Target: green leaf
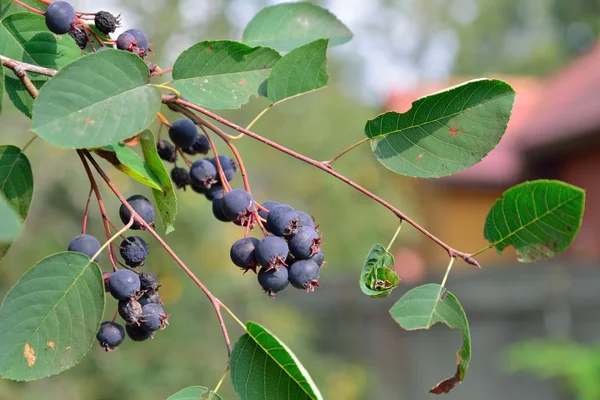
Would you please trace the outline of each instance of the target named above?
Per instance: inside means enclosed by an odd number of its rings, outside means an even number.
[[[43,86],[33,106],[33,131],[45,140],[58,146],[70,148],[79,148],[100,147],[132,137],[152,123],[161,106],[161,95],[157,88],[146,85],[149,71],[143,60],[135,54],[124,51],[109,49],[85,56],[62,69]]]
[[[192,386],[179,391],[171,396],[166,400],[220,400],[223,398],[208,388],[201,386]]]
[[[1,251],[5,246],[7,249],[10,244],[20,233],[22,224],[19,216],[4,196],[5,195],[0,194],[0,221],[3,221],[0,225],[0,249]]]
[[[94,342],[101,320],[105,302],[104,285],[100,268],[85,255],[71,252],[61,252],[43,259],[25,273],[6,296],[0,308],[0,376],[7,379],[26,381],[38,379],[57,374],[78,364]]]
[[[113,145],[104,146],[103,149],[115,153],[115,154],[119,163],[113,164],[117,169],[133,178],[143,184],[158,190],[162,190],[161,184],[159,179],[147,163],[142,160],[138,154],[130,147],[123,143],[118,143]]]
[[[185,51],[179,56],[174,65],[172,75],[174,80],[173,85],[185,98],[194,103],[208,108],[225,109],[236,109],[248,102],[250,96],[265,95],[264,85],[271,69],[281,57],[276,51],[263,47],[250,47],[242,43],[231,41],[223,40],[221,41],[206,41],[198,43]]]
[[[26,12],[33,13],[22,6],[16,3],[12,0],[0,0],[0,20],[12,14]],[[42,3],[38,0],[20,0],[24,3],[41,11],[45,11],[47,7],[44,3]]]
[[[352,32],[329,11],[309,2],[299,2],[295,3],[284,3],[264,8],[252,19],[243,32],[243,41],[253,46],[260,45],[271,47],[280,51],[288,51],[321,38],[330,38],[330,46],[337,46],[347,42],[353,37]]]
[[[293,50],[283,57],[276,63],[271,72],[268,79],[267,90],[267,97],[274,103],[293,97],[320,89],[327,86],[329,75],[327,72],[327,61],[326,54],[328,43],[328,39],[320,39]]]
[[[584,211],[585,197],[585,191],[577,187],[556,180],[537,180],[516,185],[505,192],[493,205],[487,217],[484,229],[484,236],[500,253],[508,246],[514,246],[520,262],[533,262],[540,259],[552,257],[562,253],[569,247],[575,238],[580,228]]]
[[[308,373],[287,346],[265,328],[253,322],[246,322],[247,333],[242,336],[234,346],[230,361],[230,375],[234,389],[241,400],[270,399],[282,400],[293,399],[323,399]]]
[[[471,359],[471,341],[468,321],[465,313],[461,305],[455,296],[437,284],[426,284],[411,290],[399,299],[390,310],[391,317],[406,331],[428,329],[436,323],[441,322],[453,329],[461,330],[463,345],[457,353],[457,369],[455,375],[441,382],[431,389],[430,393],[438,394],[447,393],[464,379]]]
[[[509,85],[499,80],[482,79],[469,82],[420,99],[414,102],[411,109],[405,113],[388,112],[368,121],[365,127],[366,136],[370,139],[372,150],[378,160],[387,168],[397,173],[414,177],[428,178],[445,176],[453,174],[476,164],[496,146],[504,133],[511,114],[515,93]]]
[[[394,288],[398,286],[400,280],[396,272],[387,266],[394,264],[394,258],[392,254],[387,251],[383,245],[379,244],[375,244],[370,251],[367,257],[359,280],[359,284],[362,291],[367,295],[374,298],[380,298],[389,296]]]
[[[11,220],[12,213],[18,215],[19,225],[24,221],[28,213],[32,199],[33,191],[33,176],[31,166],[28,159],[25,155],[18,147],[8,145],[6,146],[0,146],[0,193],[3,197],[3,201],[7,201],[13,212],[9,212],[5,210],[2,214],[8,212],[7,221]],[[9,249],[11,240],[2,240],[0,244],[0,261]],[[4,217],[0,217],[0,221],[4,221]]]
[[[175,229],[173,225],[177,214],[177,199],[170,176],[158,154],[156,148],[156,140],[153,133],[149,130],[146,130],[140,134],[140,143],[145,161],[148,166],[155,174],[158,178],[161,188],[160,190],[152,190],[166,234],[173,232]]]
[[[6,92],[13,105],[27,117],[31,119],[34,100],[19,79],[5,75],[5,86]],[[50,78],[43,76],[39,76],[39,77],[31,79],[32,83],[39,91],[43,85]]]

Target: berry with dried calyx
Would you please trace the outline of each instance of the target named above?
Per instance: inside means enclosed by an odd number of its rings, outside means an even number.
[[[148,255],[148,248],[146,243],[141,237],[135,236],[130,236],[121,242],[120,247],[120,253],[127,266],[134,268],[143,265]]]
[[[140,281],[137,274],[127,269],[120,269],[111,274],[108,283],[109,291],[114,298],[118,300],[125,300],[135,295],[140,289]]]
[[[147,304],[149,303],[162,304],[161,298],[160,297],[157,291],[153,290],[149,290],[147,291],[138,300],[138,301],[142,307]]]
[[[276,236],[267,236],[260,241],[255,250],[255,259],[261,266],[268,270],[273,268],[278,269],[282,266],[286,265],[285,261],[288,255],[289,251],[288,245],[284,239]]]
[[[252,237],[248,237],[237,240],[232,246],[230,250],[230,257],[233,263],[245,271],[251,269],[256,272],[257,263],[255,259],[255,250],[260,241],[259,239]]]
[[[148,303],[142,307],[142,315],[140,321],[140,327],[147,331],[155,331],[160,329],[164,329],[167,323],[169,316],[165,314],[164,310],[159,304],[153,303]]]
[[[95,14],[94,21],[95,25],[98,30],[106,35],[115,32],[116,28],[120,26],[120,16],[115,16],[109,12],[105,11],[100,11]]]
[[[168,141],[163,139],[158,142],[156,146],[158,155],[162,160],[173,163],[177,158],[177,151],[175,147]]]
[[[260,217],[266,220],[267,220],[269,212],[271,209],[279,205],[280,205],[280,203],[273,201],[268,201],[262,204],[261,203],[261,207],[269,211],[263,211],[265,210],[259,208],[258,213]]]
[[[207,154],[211,147],[209,142],[206,136],[202,134],[198,133],[193,144],[189,147],[181,149],[184,153],[191,155],[202,154]]]
[[[307,292],[314,291],[314,288],[319,286],[320,267],[313,261],[308,259],[306,260],[297,260],[289,267],[289,280],[293,287],[306,290]]]
[[[257,278],[259,283],[263,289],[265,293],[272,297],[277,293],[286,288],[290,282],[289,277],[288,269],[284,267],[285,268],[273,269],[261,268],[258,274]]]
[[[254,209],[252,195],[243,189],[234,189],[224,194],[221,200],[221,205],[224,215],[231,220],[239,220],[245,227],[245,223],[249,220],[251,213]]]
[[[191,184],[199,188],[205,189],[209,189],[213,184],[217,183],[217,171],[213,164],[209,161],[205,159],[194,161],[191,167],[189,173]]]
[[[267,225],[270,232],[277,236],[283,237],[291,235],[297,231],[298,224],[298,218],[297,211],[288,205],[280,204],[280,205],[273,207],[268,214],[267,221]]]
[[[190,183],[190,178],[188,170],[180,167],[174,167],[171,171],[170,175],[173,182],[178,189],[185,189]]]
[[[116,350],[120,344],[125,340],[124,331],[123,327],[119,324],[111,321],[102,322],[98,331],[96,337],[101,347],[104,348],[107,352],[111,352]]]
[[[219,155],[218,158],[222,168],[227,181],[231,181],[235,175],[237,168],[235,161],[229,157],[224,155]],[[217,168],[217,163],[214,157],[208,160]],[[216,177],[219,177],[218,173]]]
[[[127,324],[131,324],[138,323],[140,318],[142,315],[142,305],[137,301],[133,299],[127,299],[125,300],[120,300],[118,303],[118,310],[119,314]]]
[[[296,259],[307,259],[318,252],[322,243],[319,234],[311,227],[305,226],[297,229],[297,232],[289,238],[288,243],[290,251]]]
[[[154,291],[158,290],[160,285],[158,281],[158,277],[153,273],[144,271],[139,274],[140,284],[140,290],[145,291],[153,290]]]
[[[86,35],[84,31],[79,28],[75,28],[77,29],[71,29],[68,33],[74,40],[78,46],[82,49],[85,49],[87,45],[88,41],[88,37]]]

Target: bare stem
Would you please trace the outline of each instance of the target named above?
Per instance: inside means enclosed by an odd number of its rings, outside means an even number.
[[[229,364],[227,364],[227,366],[225,370],[215,388],[213,391],[215,393],[217,393],[228,374],[229,370]],[[212,399],[213,395],[213,393],[211,393],[209,396],[208,400]]]
[[[86,234],[88,215],[89,210],[89,206],[94,188],[90,187],[87,200],[86,203],[83,220],[82,227],[82,234]]]
[[[217,170],[225,192],[230,191],[231,187],[224,173],[219,157],[216,147],[211,137],[206,130],[204,126],[200,125],[201,129],[205,135],[212,149],[217,167]]]
[[[441,286],[441,290],[443,290],[447,281],[447,279],[452,268],[453,264],[455,260],[455,257],[451,257],[444,276],[442,281],[440,285]]]
[[[32,72],[48,76],[54,76],[57,72],[56,70],[22,62],[14,60],[10,58],[0,55],[0,60],[4,66],[11,69],[18,75],[20,71]]]
[[[388,252],[395,241],[401,230],[403,222],[401,219],[398,227],[394,235],[388,245],[386,249],[386,252]]]
[[[330,166],[330,165],[337,160],[347,153],[369,140],[369,138],[365,138],[342,151],[331,159],[328,161],[322,163]]]
[[[261,111],[250,123],[246,128],[248,130],[250,130],[255,123],[267,112],[272,108],[274,104],[270,104],[270,105]]]
[[[35,134],[34,134],[23,147],[20,151],[24,153],[29,146],[37,139],[37,135]]]

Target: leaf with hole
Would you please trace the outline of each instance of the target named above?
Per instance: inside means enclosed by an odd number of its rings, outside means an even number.
[[[146,165],[153,171],[160,184],[159,190],[153,188],[153,193],[166,234],[173,232],[175,229],[173,225],[177,214],[177,199],[171,178],[157,152],[156,147],[156,140],[153,133],[149,130],[146,130],[140,134],[140,143]]]
[[[28,12],[26,13],[34,13],[26,9],[22,6],[16,3],[12,0],[0,0],[0,20],[1,20],[12,14]],[[21,0],[21,2],[41,11],[45,11],[47,7],[46,5],[38,0]]]
[[[169,396],[167,400],[222,400],[222,397],[218,394],[207,388],[202,386],[190,386],[192,387],[185,388],[170,396]]]
[[[359,280],[359,284],[362,292],[371,297],[376,298],[380,298],[389,296],[395,287],[399,284],[400,280],[396,272],[387,266],[393,266],[394,262],[394,258],[392,254],[387,251],[384,246],[376,243],[370,251],[367,257]]]
[[[323,399],[308,373],[289,349],[276,337],[262,326],[253,322],[246,322],[247,333],[242,336],[234,346],[230,361],[230,375],[234,389],[241,400],[268,399],[286,400],[297,399]]]
[[[159,179],[147,163],[130,147],[121,142],[116,144],[105,146],[99,151],[101,156],[111,163],[114,167],[143,184],[157,190],[162,190],[162,189]],[[103,153],[105,151],[111,154]]]
[[[22,381],[34,380],[57,374],[78,364],[94,343],[103,313],[105,300],[104,285],[100,268],[85,255],[71,252],[62,252],[47,257],[28,270],[10,290],[0,306],[0,376],[7,379]]]
[[[60,147],[73,148],[88,148],[105,146],[131,137],[143,130],[152,123],[159,110],[161,103],[161,94],[157,88],[147,85],[149,73],[148,67],[140,57],[128,52],[108,49],[81,58],[62,69],[43,86],[33,106],[33,131],[45,140]]]
[[[330,46],[336,46],[348,42],[353,37],[352,32],[329,11],[309,2],[299,2],[295,3],[284,3],[264,8],[249,22],[243,33],[243,41],[253,46],[259,45],[271,47],[280,51],[288,51],[321,38],[330,38]]]
[[[0,146],[0,194],[3,195],[8,205],[17,213],[20,226],[27,216],[32,199],[33,191],[33,176],[31,166],[27,157],[18,147],[8,145],[4,146]],[[4,256],[10,247],[11,241],[3,240],[0,244],[0,261]],[[11,221],[12,212],[5,210],[4,212],[9,213],[4,217],[0,217],[0,221]],[[11,225],[6,222],[7,226]]]
[[[585,191],[577,187],[555,180],[539,180],[528,182],[524,182],[509,189],[494,203],[486,219],[484,230],[484,236],[500,254],[507,246],[514,246],[520,262],[533,262],[540,259],[553,257],[565,251],[571,244],[575,238],[581,226],[585,203]]]
[[[265,85],[271,69],[281,57],[277,52],[272,49],[264,47],[250,47],[245,44],[226,40],[219,41],[206,41],[198,43],[185,51],[178,57],[173,68],[173,87],[179,91],[183,97],[195,104],[208,108],[225,109],[236,109],[248,102],[251,96],[265,95]]]
[[[326,87],[328,83],[329,75],[327,72],[327,59],[326,54],[328,43],[328,39],[320,39],[315,41],[294,49],[279,60],[273,68],[269,76],[267,86],[267,97],[274,103],[278,102]]]
[[[414,102],[411,109],[404,113],[388,112],[368,121],[365,127],[365,133],[370,140],[372,151],[381,164],[394,172],[408,176],[426,178],[448,176],[477,164],[497,145],[504,133],[511,114],[515,93],[509,85],[499,80],[491,79],[479,79],[422,98]]]
[[[463,308],[455,296],[437,284],[426,284],[410,290],[396,302],[390,310],[391,317],[406,331],[428,329],[438,322],[443,323],[452,329],[460,329],[462,336],[462,346],[457,353],[457,370],[453,376],[441,382],[431,389],[430,393],[438,394],[447,393],[464,380],[471,358],[471,342],[469,324]]]

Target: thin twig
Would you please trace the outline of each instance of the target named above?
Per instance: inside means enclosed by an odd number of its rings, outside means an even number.
[[[89,205],[91,200],[93,189],[90,185],[90,188],[87,199],[84,214],[82,226],[82,234],[86,234],[88,215],[89,209]]]
[[[200,125],[200,127],[206,137],[213,152],[220,180],[223,186],[225,192],[230,191],[231,187],[226,177],[221,164],[218,154],[217,149],[211,137],[206,130],[204,126]]]
[[[35,65],[22,62],[0,55],[0,60],[5,67],[12,69],[16,74],[20,70],[37,73],[43,75],[50,76],[54,76],[57,72],[57,70],[42,67]]]
[[[345,149],[328,161],[322,163],[330,166],[334,162],[340,158],[347,153],[356,148],[371,139],[367,138],[366,138],[362,140]]]

